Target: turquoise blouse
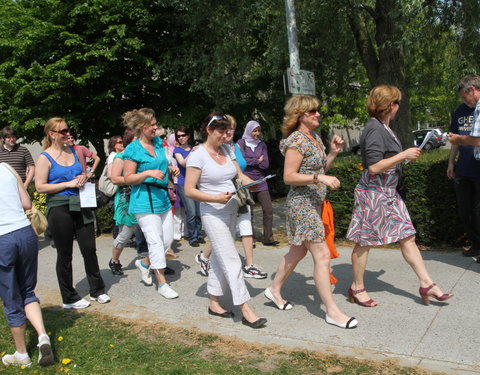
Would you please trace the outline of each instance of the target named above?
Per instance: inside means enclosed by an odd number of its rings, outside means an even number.
[[[154,157],[143,147],[138,139],[129,144],[124,151],[124,160],[130,160],[137,163],[137,167],[136,174],[148,170],[161,170],[165,175],[164,179],[160,180],[150,177],[146,178],[143,183],[137,185],[133,185],[130,197],[129,209],[128,213],[162,213],[171,209],[171,206],[167,191],[168,183],[168,162],[162,141],[159,137],[154,137],[152,141],[156,157]],[[165,188],[161,188],[154,186],[149,186],[150,190],[145,183],[155,183]]]

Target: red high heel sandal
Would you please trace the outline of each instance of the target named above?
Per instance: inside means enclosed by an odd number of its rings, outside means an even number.
[[[436,283],[433,283],[429,286],[424,288],[422,287],[419,288],[419,293],[422,298],[424,304],[427,305],[429,304],[429,297],[432,297],[439,301],[445,301],[454,296],[453,294],[449,294],[445,293],[441,296],[437,296],[433,294],[428,293],[435,285],[436,287]]]
[[[363,302],[359,300],[355,295],[366,291],[365,287],[364,289],[354,290],[350,287],[348,290],[348,294],[349,296],[348,300],[352,303],[357,303],[361,306],[368,307],[374,307],[378,305],[373,299],[369,299],[368,301]]]

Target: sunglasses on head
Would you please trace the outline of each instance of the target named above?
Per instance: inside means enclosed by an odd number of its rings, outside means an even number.
[[[53,132],[66,136],[64,135],[70,134],[71,136],[71,130],[69,128],[66,128],[62,129],[58,131],[56,130],[52,130]]]
[[[228,121],[226,117],[227,116],[221,115],[216,115],[212,116],[211,120],[208,122],[207,127],[214,121],[218,121],[224,119],[222,120],[226,120]]]

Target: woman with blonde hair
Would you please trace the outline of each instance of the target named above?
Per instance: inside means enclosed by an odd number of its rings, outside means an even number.
[[[314,266],[314,279],[317,290],[326,308],[326,322],[342,328],[355,328],[358,324],[357,320],[344,314],[335,303],[330,286],[330,252],[325,241],[325,232],[321,216],[321,209],[328,188],[337,189],[341,186],[337,177],[326,175],[337,155],[343,150],[343,140],[336,135],[332,138],[329,155],[325,154],[325,148],[320,137],[314,130],[319,127],[320,111],[319,113],[320,102],[316,97],[305,95],[296,95],[289,99],[284,108],[285,114],[282,131],[285,138],[280,142],[280,150],[285,155],[284,174],[284,182],[291,186],[287,199],[287,234],[290,246],[289,252],[281,259],[274,279],[270,286],[266,288],[264,294],[269,299],[281,310],[289,310],[293,308],[292,304],[282,298],[281,289],[283,285],[294,270],[299,261],[303,259],[308,251],[312,255]]]
[[[364,171],[354,193],[355,201],[352,218],[347,234],[348,238],[356,243],[352,253],[353,282],[348,290],[349,300],[365,307],[375,307],[378,303],[370,298],[365,288],[364,277],[370,247],[399,242],[403,256],[416,274],[420,283],[419,293],[425,304],[429,304],[429,296],[441,301],[451,298],[454,294],[444,294],[430,277],[415,241],[415,230],[404,202],[398,191],[400,185],[401,162],[416,160],[422,151],[414,146],[403,151],[400,142],[390,127],[400,107],[401,93],[397,86],[381,85],[373,88],[368,96],[367,105],[371,117],[365,126],[360,139],[360,146]]]
[[[105,292],[105,286],[100,273],[96,251],[94,224],[93,214],[91,208],[84,208],[80,207],[79,191],[84,185],[88,177],[84,172],[73,147],[66,145],[71,131],[63,118],[50,118],[44,126],[44,150],[38,158],[35,174],[35,184],[37,192],[47,194],[47,210],[48,228],[56,246],[57,256],[56,271],[63,302],[63,307],[69,309],[79,309],[88,307],[90,303],[80,297],[73,285],[72,267],[73,241],[75,234],[84,260],[85,271],[90,288],[90,300],[96,301],[102,304],[110,301],[110,297]]]
[[[147,241],[150,266],[141,264],[146,270],[152,269],[158,283],[158,293],[167,299],[178,298],[178,293],[174,291],[166,281],[164,272],[166,265],[165,250],[169,248],[173,240],[173,219],[170,200],[168,194],[168,180],[169,168],[171,173],[178,175],[178,168],[169,166],[162,140],[154,135],[158,127],[154,111],[149,108],[143,108],[124,113],[122,117],[125,125],[134,130],[137,139],[128,145],[124,152],[124,180],[127,185],[132,185],[129,207],[129,213],[133,213]]]

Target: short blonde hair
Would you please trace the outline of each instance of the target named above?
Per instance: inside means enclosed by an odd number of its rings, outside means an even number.
[[[155,113],[153,109],[149,108],[142,108],[138,110],[135,109],[131,111],[125,112],[122,116],[123,121],[124,125],[128,127],[134,131],[136,136],[139,136],[142,128],[145,126],[150,125],[151,120],[155,117]]]
[[[308,95],[295,95],[290,98],[287,102],[284,108],[285,115],[283,120],[282,131],[283,136],[286,138],[298,128],[299,124],[299,118],[307,112],[314,109],[319,110],[321,103],[319,99],[314,96]]]
[[[397,87],[389,85],[380,85],[374,87],[370,92],[367,101],[367,105],[370,116],[375,117],[383,117],[390,109],[391,104],[394,102],[400,102],[402,95],[400,91]]]

